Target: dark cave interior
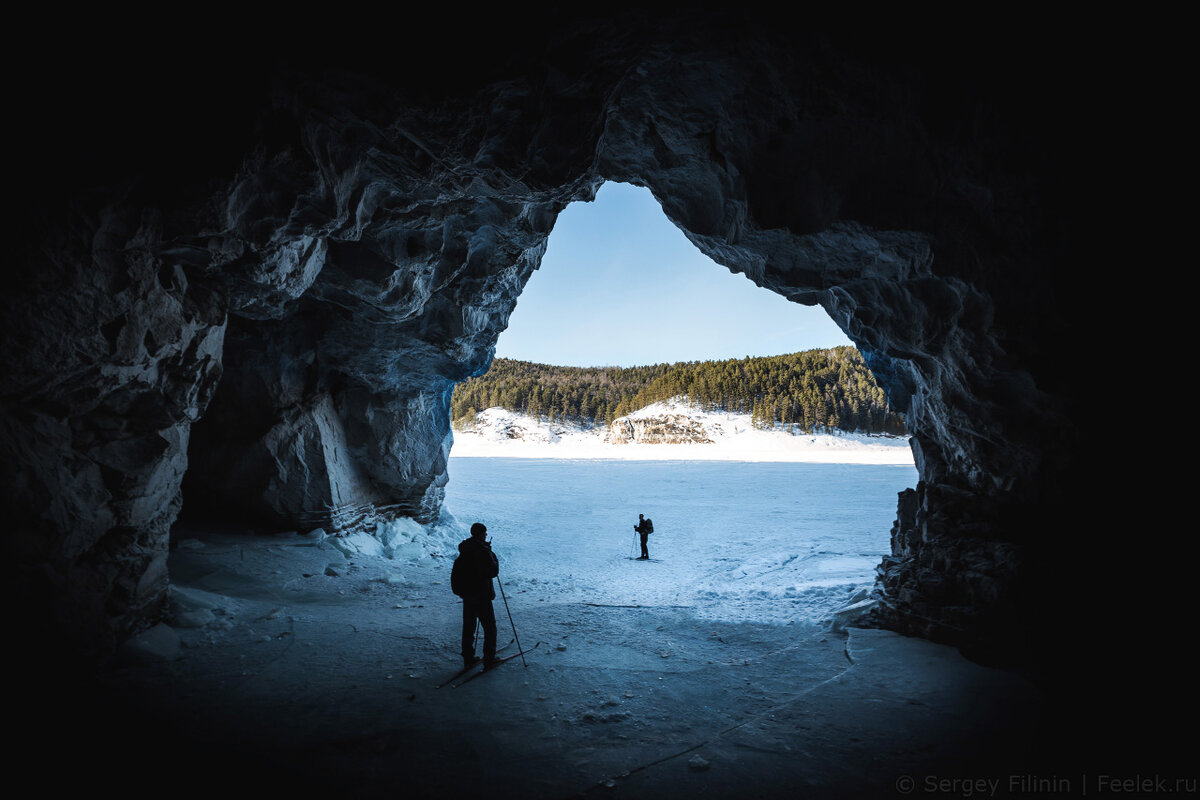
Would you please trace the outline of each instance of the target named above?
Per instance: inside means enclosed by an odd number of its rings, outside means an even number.
[[[404,48],[382,46],[363,31],[344,44],[286,48],[249,25],[218,35],[165,36],[136,49],[119,36],[60,41],[65,58],[15,89],[27,125],[18,132],[21,247],[6,269],[0,481],[11,516],[5,545],[17,569],[7,586],[22,614],[16,634],[32,643],[32,674],[84,674],[163,613],[169,535],[183,498],[291,527],[315,524],[322,509],[370,506],[427,521],[437,516],[445,481],[449,395],[455,382],[483,371],[559,212],[609,179],[647,186],[702,253],[795,302],[821,305],[858,346],[910,425],[922,484],[899,505],[898,528],[877,589],[887,602],[876,626],[957,646],[980,663],[1035,670],[1051,689],[1047,717],[1076,720],[1094,754],[1182,747],[1146,733],[1173,692],[1172,665],[1147,667],[1140,647],[1114,641],[1169,632],[1165,617],[1149,623],[1136,603],[1091,587],[1112,565],[1109,536],[1124,524],[1121,511],[1098,506],[1087,437],[1088,358],[1088,315],[1072,190],[1078,176],[1076,67],[1062,60],[1062,30],[1020,28],[986,42],[906,30],[787,32],[749,12],[646,12],[427,20],[409,27]],[[1093,707],[1092,682],[1135,686],[1101,713]],[[1141,561],[1129,556],[1130,594],[1137,594]]]

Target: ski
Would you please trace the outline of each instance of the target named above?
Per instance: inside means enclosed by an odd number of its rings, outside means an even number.
[[[536,645],[528,651],[522,651],[496,660],[490,668],[482,668],[475,672],[472,672],[450,684],[450,688],[458,688],[478,677],[493,670],[501,664],[521,656],[536,649]]]
[[[654,563],[661,563],[662,559],[652,558],[628,557],[625,557],[629,560],[637,560],[646,561]]]
[[[443,688],[451,684],[483,662],[479,661],[469,666],[463,668],[446,680],[434,687],[436,689]],[[502,652],[506,650],[515,643],[515,638],[503,646],[497,649],[497,653]]]
[[[528,650],[522,651],[496,660],[490,668],[480,670],[470,674],[451,684],[451,688],[458,688],[478,677],[497,668],[501,664],[534,651],[541,645],[540,641]]]

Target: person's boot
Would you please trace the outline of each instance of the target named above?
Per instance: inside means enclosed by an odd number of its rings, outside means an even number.
[[[463,656],[464,664],[464,669],[471,667],[480,662],[480,658],[473,654]]]
[[[485,656],[483,661],[483,665],[484,671],[493,668],[498,662],[498,660],[494,654],[490,656]]]

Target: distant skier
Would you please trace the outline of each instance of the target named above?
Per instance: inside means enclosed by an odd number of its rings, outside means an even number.
[[[649,518],[645,518],[643,514],[639,514],[639,523],[634,526],[634,530],[640,535],[641,555],[638,560],[649,560],[647,545],[648,535],[653,532],[653,526],[652,522]]]
[[[471,537],[458,545],[459,555],[454,563],[451,576],[452,591],[463,599],[462,652],[465,668],[478,662],[474,649],[474,633],[477,619],[482,626],[484,633],[483,654],[484,668],[489,668],[495,661],[497,628],[492,601],[496,595],[491,579],[498,576],[498,559],[486,538],[487,530],[483,524],[476,522],[471,527]]]

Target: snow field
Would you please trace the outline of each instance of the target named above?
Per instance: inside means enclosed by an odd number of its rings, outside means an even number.
[[[1033,719],[993,670],[970,665],[954,649],[879,631],[829,629],[818,623],[864,594],[887,542],[897,492],[916,482],[912,466],[756,462],[451,458],[446,513],[435,526],[376,522],[373,534],[267,534],[243,528],[180,524],[172,533],[170,620],[137,636],[105,683],[118,709],[146,709],[144,731],[209,782],[216,793],[245,783],[248,765],[279,791],[392,798],[398,786],[417,796],[462,796],[482,785],[502,786],[513,796],[564,797],[607,786],[629,797],[783,795],[851,779],[853,796],[883,796],[903,767],[952,742],[971,742],[981,719]],[[537,652],[461,689],[433,690],[459,666],[460,604],[448,587],[451,559],[473,521],[484,521],[501,561],[501,578],[523,646]],[[94,753],[98,742],[113,741],[112,759],[129,749],[105,717],[94,728],[110,736],[83,736],[70,750]],[[638,512],[654,519],[650,562],[630,561]],[[502,644],[511,629],[499,598],[496,607]]]
[[[454,431],[452,457],[602,459],[641,460],[701,460],[912,465],[913,458],[907,438],[846,433],[826,434],[791,433],[784,426],[768,431],[753,427],[749,414],[701,411],[679,400],[655,403],[627,416],[631,419],[680,414],[701,425],[713,442],[702,444],[613,444],[606,441],[606,432],[603,428],[588,430],[572,424],[553,423],[494,407],[479,413],[474,424]]]
[[[500,579],[516,616],[538,603],[552,619],[578,612],[551,610],[551,606],[676,609],[704,621],[755,624],[829,623],[838,611],[863,598],[874,582],[874,568],[888,551],[896,494],[916,481],[913,467],[805,463],[451,458],[445,513],[436,525],[422,526],[408,519],[377,523],[374,530],[329,537],[323,530],[249,540],[235,535],[180,539],[178,548],[194,555],[174,568],[170,622],[177,629],[199,629],[209,640],[245,617],[250,600],[287,608],[319,600],[360,608],[363,613],[458,607],[449,587],[450,565],[472,522],[484,521],[501,563]],[[640,549],[633,528],[639,512],[654,520],[656,532],[649,537],[650,561],[634,560]],[[225,563],[220,570],[189,575],[187,563]]]
[[[586,603],[614,606],[686,607],[703,619],[768,623],[822,622],[874,583],[874,568],[887,552],[897,492],[916,482],[912,467],[786,463],[588,461],[452,458],[446,505],[463,534],[473,521],[484,521],[501,563],[501,579],[510,595],[522,593],[541,602]],[[631,560],[640,551],[633,528],[639,512],[653,519],[656,532],[649,537],[650,562]]]

